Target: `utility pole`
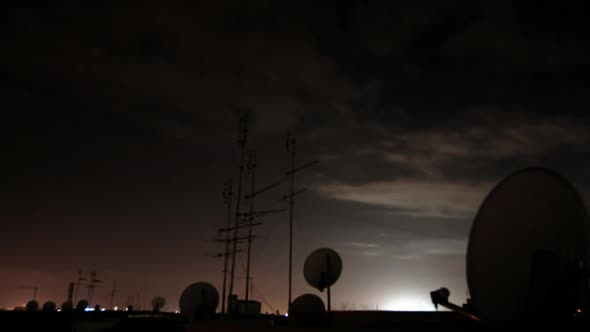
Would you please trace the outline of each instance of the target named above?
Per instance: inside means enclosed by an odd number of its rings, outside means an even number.
[[[34,289],[33,301],[36,301],[37,294],[38,292],[38,286],[35,286],[33,287]]]
[[[238,143],[240,147],[240,160],[238,182],[237,192],[236,199],[236,208],[234,228],[233,244],[232,255],[232,261],[229,294],[230,298],[233,294],[233,290],[235,271],[235,266],[237,249],[238,229],[240,217],[240,206],[241,198],[242,182],[242,178],[244,167],[244,162],[248,131],[248,117],[247,113],[242,116],[240,120],[240,130],[238,138]]]
[[[293,222],[294,198],[297,194],[304,192],[307,189],[302,189],[295,191],[294,185],[295,173],[308,167],[316,164],[319,162],[316,160],[295,168],[295,160],[296,142],[295,137],[289,134],[286,141],[286,150],[291,153],[290,170],[285,173],[286,176],[290,176],[290,194],[283,196],[283,199],[289,198],[289,264],[288,307],[288,312],[290,311],[292,300],[292,267],[293,245]]]
[[[231,226],[231,206],[233,190],[233,182],[232,177],[226,181],[224,186],[223,197],[224,202],[227,206],[227,227],[228,231],[226,232],[225,245],[224,257],[223,280],[222,303],[222,315],[225,315],[226,311],[226,289],[227,279],[228,265],[230,238],[230,234],[229,229]]]
[[[245,297],[246,303],[245,312],[248,313],[249,297],[249,292],[250,286],[249,282],[250,278],[251,248],[252,242],[252,234],[254,206],[254,197],[250,201],[250,210],[248,218],[248,238],[247,257],[246,276],[246,280]],[[255,185],[256,163],[256,155],[253,151],[249,154],[249,158],[247,166],[247,171],[251,176],[251,193],[255,192]]]

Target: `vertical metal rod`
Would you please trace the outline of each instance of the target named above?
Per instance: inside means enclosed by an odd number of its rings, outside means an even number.
[[[237,194],[236,203],[236,207],[234,227],[233,245],[232,252],[232,262],[230,282],[229,296],[233,296],[233,291],[235,271],[235,266],[237,247],[238,229],[240,214],[241,191],[242,187],[242,177],[243,173],[245,156],[245,152],[247,137],[247,113],[241,120],[243,126],[243,130],[239,139],[239,143],[241,147],[241,151],[239,171]]]
[[[35,286],[34,288],[34,292],[33,301],[36,301],[37,294],[38,290],[38,286]]]
[[[291,150],[291,167],[290,192],[290,206],[289,229],[289,274],[288,297],[288,311],[290,311],[292,300],[292,264],[293,242],[293,219],[294,197],[294,181],[295,171],[294,173],[295,165],[295,139],[291,137],[287,139],[290,140],[286,143]]]
[[[230,237],[230,233],[229,229],[231,226],[231,204],[232,200],[233,180],[230,178],[226,184],[224,196],[227,200],[228,209],[227,216],[227,225],[225,246],[224,259],[223,280],[222,303],[222,318],[226,311],[226,290],[227,278],[229,253]]]
[[[327,290],[327,301],[328,313],[331,313],[331,296],[330,287],[328,287]]]
[[[245,312],[248,313],[249,295],[250,269],[251,255],[252,233],[253,216],[254,206],[254,196],[250,200],[250,205],[248,231],[248,240],[247,255],[246,278],[246,284],[245,297],[246,303]],[[254,152],[250,156],[249,170],[251,171],[251,193],[254,193],[255,189],[256,160],[256,156]]]

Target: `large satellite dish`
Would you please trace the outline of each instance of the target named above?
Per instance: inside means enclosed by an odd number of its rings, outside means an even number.
[[[472,302],[477,314],[484,320],[501,322],[553,317],[569,317],[584,305],[588,305],[588,280],[587,276],[589,240],[588,216],[584,203],[575,189],[564,177],[550,170],[538,168],[529,168],[517,172],[504,179],[493,188],[481,205],[471,228],[467,252],[467,279]]]
[[[208,283],[204,282],[197,282],[187,287],[181,295],[179,303],[180,310],[187,319],[191,322],[196,319],[202,319],[207,318],[214,314],[219,302],[219,294],[215,287]]]
[[[304,276],[309,285],[323,292],[324,289],[327,289],[328,309],[329,313],[331,310],[331,302],[330,287],[337,281],[341,274],[342,270],[342,262],[340,257],[337,252],[329,248],[320,248],[311,253],[306,260],[304,264]]]

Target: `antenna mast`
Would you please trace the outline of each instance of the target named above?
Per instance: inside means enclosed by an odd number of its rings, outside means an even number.
[[[285,173],[285,175],[290,176],[290,194],[282,197],[285,198],[289,197],[289,257],[288,300],[288,311],[290,311],[292,300],[292,265],[293,243],[293,222],[294,196],[305,191],[305,188],[297,191],[294,190],[294,183],[295,173],[308,167],[317,164],[317,160],[311,162],[299,167],[295,168],[295,161],[296,141],[294,135],[288,134],[286,141],[286,148],[287,152],[291,152],[291,164],[290,170]]]
[[[76,290],[75,293],[74,302],[76,302],[77,304],[78,298],[78,294],[80,286],[82,281],[86,281],[88,279],[86,278],[82,277],[83,273],[82,269],[78,269],[77,274]]]
[[[245,296],[246,304],[245,312],[248,313],[250,282],[249,284],[250,276],[251,248],[252,236],[252,231],[254,216],[254,201],[253,197],[250,201],[250,210],[248,220],[248,238],[247,256],[246,277],[246,281]],[[253,151],[249,154],[249,158],[247,166],[247,171],[251,176],[251,193],[255,192],[255,184],[256,162],[256,155]]]
[[[230,283],[229,294],[230,298],[233,294],[233,290],[235,271],[235,267],[237,248],[238,232],[238,228],[240,217],[240,206],[241,198],[242,182],[242,178],[244,166],[246,145],[248,132],[248,114],[246,113],[240,118],[240,130],[238,139],[238,143],[240,147],[240,161],[238,181],[236,204],[236,208],[234,228],[233,244],[232,257],[232,261]]]
[[[116,289],[116,285],[117,283],[118,282],[114,281],[112,290],[111,295],[109,306],[109,310],[111,310],[113,309],[113,305],[114,299],[119,290]]]
[[[222,315],[225,315],[226,311],[226,289],[227,279],[229,251],[230,250],[229,246],[231,241],[229,230],[226,232],[225,245],[224,258],[223,279],[222,304]],[[224,185],[223,198],[224,202],[227,206],[227,229],[231,228],[231,208],[233,184],[233,179],[229,178]]]
[[[91,271],[90,276],[88,287],[88,302],[89,306],[92,302],[92,299],[94,291],[94,288],[98,287],[100,285],[98,285],[101,281],[97,279],[96,278],[96,271]]]

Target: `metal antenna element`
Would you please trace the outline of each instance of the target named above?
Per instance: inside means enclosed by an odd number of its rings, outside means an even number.
[[[290,311],[292,300],[292,267],[293,245],[293,221],[294,199],[295,195],[302,193],[306,189],[295,191],[294,185],[295,173],[318,163],[318,161],[313,161],[296,168],[295,166],[296,140],[294,136],[290,133],[288,133],[286,141],[286,150],[291,153],[290,168],[285,174],[285,175],[290,177],[290,193],[287,197],[289,198],[289,262],[288,295],[288,311]]]
[[[226,296],[227,274],[228,269],[227,269],[230,246],[230,238],[229,232],[226,233],[225,244],[224,258],[223,279],[222,302],[222,317],[226,312]],[[233,191],[233,179],[229,178],[224,185],[223,198],[224,202],[227,206],[227,228],[229,229],[231,226],[231,206]]]
[[[242,178],[244,169],[246,147],[248,131],[248,114],[246,113],[241,117],[240,122],[240,130],[238,136],[238,143],[240,147],[240,160],[236,201],[235,217],[233,243],[231,272],[229,294],[230,298],[233,294],[234,281],[235,271],[235,265],[237,249],[238,230],[238,226],[240,217],[239,215],[241,198],[242,182]]]

